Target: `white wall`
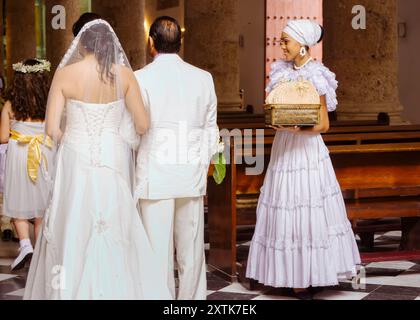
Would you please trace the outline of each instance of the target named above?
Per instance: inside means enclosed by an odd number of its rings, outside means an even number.
[[[255,113],[262,113],[265,96],[265,82],[264,78],[265,62],[265,0],[239,0],[239,17],[240,33],[243,37],[244,41],[244,47],[240,49],[240,88],[245,90],[245,106],[253,104]]]
[[[419,57],[420,51],[420,0],[399,0],[399,18],[400,22],[405,22],[407,27],[407,34],[406,38],[399,38],[399,89],[401,102],[405,109],[403,115],[404,118],[414,124],[420,124],[420,61]]]

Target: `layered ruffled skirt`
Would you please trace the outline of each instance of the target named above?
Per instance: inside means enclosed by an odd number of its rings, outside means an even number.
[[[349,278],[356,275],[357,265],[361,263],[357,246],[350,222],[348,220],[342,194],[329,156],[329,152],[320,135],[299,135],[287,132],[277,133],[273,146],[271,158],[258,204],[256,230],[251,244],[247,268],[247,277],[254,279],[268,286],[278,287],[301,288],[337,285],[340,278]]]

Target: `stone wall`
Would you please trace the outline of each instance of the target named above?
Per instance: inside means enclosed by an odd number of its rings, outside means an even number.
[[[219,111],[224,111],[241,110],[242,103],[239,92],[239,81],[240,77],[239,72],[239,45],[238,0],[185,0],[185,23],[186,31],[184,41],[184,55],[186,61],[195,65],[208,71],[213,75],[218,99]]]
[[[127,55],[133,69],[136,70],[144,66],[146,61],[146,43],[144,25],[145,0],[138,0],[134,1],[130,0],[121,0],[117,1],[113,0],[92,0],[92,11],[99,14],[107,20],[112,25],[116,32]]]
[[[55,70],[69,47],[74,37],[72,31],[72,26],[78,19],[80,15],[80,7],[78,1],[70,0],[45,0],[46,10],[46,47],[47,57],[51,63],[53,71]],[[52,13],[52,8],[56,5],[60,5],[65,8],[66,20],[65,29],[54,29],[52,25],[52,19],[57,15]]]
[[[6,54],[8,63],[7,70],[8,79],[11,79],[12,75],[12,64],[13,64],[28,58],[32,58],[36,56],[35,16],[35,7],[33,1],[21,0],[6,1],[6,10],[7,14],[6,19],[6,32],[7,50]]]
[[[338,113],[339,119],[345,120],[360,119],[375,119],[379,112],[388,112],[393,123],[400,123],[402,107],[399,101],[398,86],[398,48],[397,25],[397,0],[324,0],[324,24],[326,31],[324,42],[324,62],[330,69],[336,73],[339,83],[338,97],[339,103]],[[351,23],[353,18],[352,7],[359,4],[365,6],[367,15],[367,28],[363,30],[354,30]]]

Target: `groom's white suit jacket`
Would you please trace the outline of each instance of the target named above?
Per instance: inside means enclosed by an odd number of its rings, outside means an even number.
[[[135,193],[136,199],[160,200],[165,199],[197,197],[206,195],[207,179],[210,158],[216,153],[219,139],[219,133],[217,125],[217,101],[212,75],[185,62],[176,54],[164,54],[157,56],[153,62],[135,73],[141,89],[145,106],[150,115],[151,123],[150,129],[141,139],[136,168],[136,184]]]

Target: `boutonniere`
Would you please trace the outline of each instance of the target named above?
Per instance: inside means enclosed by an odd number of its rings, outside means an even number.
[[[221,141],[218,145],[218,149],[216,154],[214,155],[213,160],[214,166],[213,177],[216,184],[220,185],[223,181],[225,179],[226,173],[226,159],[224,154],[225,148],[225,144]]]

